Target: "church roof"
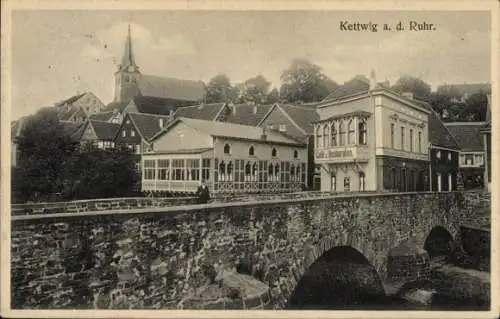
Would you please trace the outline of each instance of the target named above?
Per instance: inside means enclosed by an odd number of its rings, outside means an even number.
[[[445,124],[448,129],[460,145],[462,151],[467,152],[484,152],[484,142],[483,137],[481,131],[486,123],[484,122],[451,122]]]
[[[58,106],[61,106],[67,104],[72,104],[81,98],[87,93],[85,92],[83,93],[79,93],[61,101],[56,103],[55,104],[56,108]]]
[[[103,113],[108,112],[112,112],[115,110],[120,111],[118,112],[123,112],[123,111],[126,107],[128,105],[129,101],[115,101],[110,103],[103,109]]]
[[[142,113],[160,115],[169,115],[170,111],[175,111],[178,105],[178,101],[171,99],[162,98],[147,96],[137,96],[132,100],[137,109],[137,113]]]
[[[168,126],[162,131],[154,136],[153,140],[165,133],[172,127],[179,122],[185,123],[186,125],[199,131],[215,137],[223,137],[231,139],[238,139],[256,141],[263,141],[262,137],[264,130],[261,128],[253,126],[244,125],[214,121],[210,121],[186,118],[177,118]],[[271,130],[266,130],[266,142],[285,144],[291,145],[304,146],[304,144],[296,140],[284,135],[277,131]]]
[[[137,66],[135,62],[135,58],[133,54],[132,45],[131,35],[130,24],[128,27],[128,35],[126,40],[124,53],[120,67],[122,69],[127,69],[128,67],[132,67],[136,69],[137,69]]]
[[[138,78],[138,85],[140,92],[144,96],[173,99],[171,100],[190,101],[197,102],[203,99],[205,92],[205,84],[201,81],[186,80],[168,77],[162,77],[151,75],[140,75]]]
[[[216,117],[224,106],[227,104],[225,103],[213,103],[209,104],[195,105],[189,106],[179,107],[176,111],[174,115],[176,117],[183,117],[204,120],[216,120]]]

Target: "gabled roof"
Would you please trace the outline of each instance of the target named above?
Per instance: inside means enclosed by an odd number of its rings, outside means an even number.
[[[163,77],[148,75],[142,75],[138,77],[138,86],[140,91],[143,96],[147,96],[172,99],[175,100],[188,101],[192,101],[194,102],[202,100],[205,94],[205,86],[203,82],[199,81],[176,79],[178,78]]]
[[[112,118],[113,114],[113,112],[111,111],[106,111],[108,112],[103,112],[92,114],[89,117],[89,119],[93,120],[106,121],[110,120]]]
[[[486,122],[451,122],[449,123],[445,123],[445,125],[457,141],[461,148],[461,151],[468,152],[484,152],[484,142],[483,137],[481,132]]]
[[[170,118],[168,116],[164,116],[148,114],[134,113],[130,112],[126,115],[129,117],[142,138],[148,141],[156,134],[163,129],[159,126],[161,118],[164,122],[164,127],[167,126],[168,122]]]
[[[297,106],[289,104],[279,104],[279,106],[305,133],[310,135],[314,133],[313,127],[312,123],[319,120],[320,118],[315,108],[311,107],[303,106]]]
[[[167,132],[174,126],[180,122],[181,122],[198,131],[205,133],[214,137],[223,137],[233,139],[239,139],[257,141],[263,141],[275,143],[302,146],[305,144],[286,136],[277,131],[271,130],[266,130],[266,138],[264,141],[262,137],[264,129],[253,126],[235,124],[216,121],[210,121],[186,118],[177,118],[172,122],[162,131],[155,135],[152,139],[153,140]]]
[[[137,108],[137,113],[142,113],[160,115],[169,115],[171,111],[175,111],[178,102],[174,100],[170,99],[162,98],[147,96],[137,96],[132,100]]]
[[[67,104],[71,104],[75,102],[84,96],[87,92],[83,92],[85,93],[80,93],[72,96],[59,102],[55,103],[55,105],[56,107],[61,106]]]
[[[428,116],[428,123],[429,129],[428,133],[430,142],[432,146],[446,148],[456,150],[460,150],[460,146],[451,133],[444,124],[439,115],[432,107],[431,105],[424,101],[414,99],[410,99],[404,98],[411,102],[415,103],[424,108],[430,111],[430,113]]]
[[[113,140],[115,137],[117,133],[120,126],[120,124],[101,121],[95,120],[89,120],[89,125],[91,125],[96,135],[98,140]]]
[[[213,103],[209,104],[202,104],[190,106],[178,107],[174,115],[176,117],[183,117],[204,120],[216,120],[217,115],[221,112],[222,108],[227,104],[225,103]]]
[[[259,123],[269,111],[273,105],[255,105],[249,104],[243,103],[245,104],[238,104],[234,105],[234,112],[229,112],[225,122],[236,124],[253,126],[257,126]]]

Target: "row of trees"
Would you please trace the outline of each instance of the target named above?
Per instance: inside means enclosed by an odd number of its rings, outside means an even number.
[[[292,61],[291,66],[282,72],[281,79],[282,83],[279,90],[275,88],[271,89],[271,83],[260,74],[250,79],[241,84],[233,86],[229,78],[223,74],[216,75],[207,83],[205,99],[206,103],[226,102],[245,103],[252,102],[258,104],[271,104],[279,101],[293,103],[307,103],[320,101],[340,86],[323,73],[321,67],[304,59],[297,59]],[[487,101],[486,92],[478,92],[470,96],[464,101],[460,101],[460,92],[440,88],[435,92],[431,91],[431,86],[421,79],[410,76],[403,76],[397,80],[391,88],[403,92],[412,92],[414,96],[430,103],[445,121],[485,121]]]
[[[79,142],[71,137],[72,133],[67,130],[59,120],[55,112],[50,109],[42,109],[26,121],[20,135],[16,141],[19,154],[17,167],[12,169],[12,193],[14,202],[20,202],[46,200],[57,194],[58,198],[64,200],[128,196],[132,194],[138,181],[138,175],[135,169],[135,163],[133,155],[129,149],[120,147],[109,150],[98,149],[91,145],[81,146]]]

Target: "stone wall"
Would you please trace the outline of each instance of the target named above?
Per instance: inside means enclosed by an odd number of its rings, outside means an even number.
[[[196,204],[196,197],[174,197],[156,198],[134,197],[128,198],[115,198],[107,199],[81,200],[66,202],[42,203],[17,204],[11,205],[11,213],[13,216],[26,215],[51,214],[69,213],[70,214],[86,212],[111,210],[110,211],[135,209],[140,208],[147,208],[166,207],[192,204]]]
[[[411,238],[422,247],[427,235],[434,226],[442,225],[455,236],[467,204],[460,193],[397,194],[321,197],[299,200],[283,200],[141,209],[115,213],[111,211],[65,215],[13,216],[11,238],[12,304],[13,308],[146,308],[176,308],[192,298],[215,277],[226,271],[236,271],[248,274],[270,286],[269,303],[279,307],[284,305],[304,271],[319,257],[335,246],[349,246],[355,248],[374,266],[381,278],[385,278],[387,257],[390,249]]]

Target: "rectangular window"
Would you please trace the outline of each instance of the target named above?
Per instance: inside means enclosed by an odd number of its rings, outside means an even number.
[[[144,179],[147,180],[154,180],[155,178],[155,172],[156,164],[156,160],[144,160]]]
[[[140,154],[141,153],[141,149],[140,144],[136,144],[135,146],[135,150],[136,154]]]
[[[402,125],[401,128],[401,142],[400,149],[404,151],[405,149],[405,129]]]
[[[202,179],[206,181],[209,181],[210,179],[210,168],[211,166],[210,159],[202,159]]]
[[[410,129],[409,132],[409,148],[410,152],[413,152],[413,129]]]
[[[420,132],[418,132],[418,152],[421,153],[422,153],[422,133]]]
[[[185,173],[184,160],[182,159],[176,159],[172,160],[172,180],[184,180],[184,171]]]
[[[286,124],[280,124],[279,127],[279,131],[281,132],[285,132],[287,131],[287,127]]]
[[[131,132],[131,136],[134,137],[135,137],[135,132],[132,128]]]
[[[169,160],[167,159],[161,159],[163,160],[158,160],[158,170],[157,177],[158,175],[158,180],[168,180],[169,178]]]
[[[122,137],[126,137],[126,131],[124,130],[122,130]]]
[[[390,135],[391,141],[391,148],[395,149],[395,124],[391,124],[391,133],[390,131],[391,137]]]
[[[483,155],[479,154],[476,154],[474,160],[474,161],[476,164],[477,165],[484,165],[484,162]]]
[[[474,158],[472,154],[466,154],[465,157],[465,164],[468,165],[474,165]]]
[[[188,159],[186,160],[187,172],[187,176],[186,180],[196,181],[200,180],[200,160],[198,159]]]
[[[459,157],[460,165],[464,165],[465,163],[465,155],[461,154]]]
[[[349,177],[345,177],[344,180],[344,191],[349,192],[350,190],[350,179]]]

